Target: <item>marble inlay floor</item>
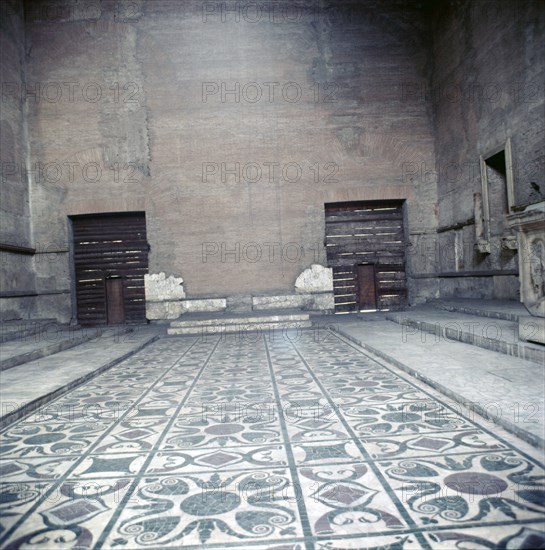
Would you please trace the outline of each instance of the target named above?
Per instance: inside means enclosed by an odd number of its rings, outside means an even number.
[[[353,345],[333,335],[319,338],[310,330],[299,333],[250,337],[164,338],[5,430],[1,435],[0,456],[1,493],[0,548],[207,548],[289,549],[540,548],[545,546],[545,470],[537,452],[473,419],[467,419],[405,375],[374,361]]]

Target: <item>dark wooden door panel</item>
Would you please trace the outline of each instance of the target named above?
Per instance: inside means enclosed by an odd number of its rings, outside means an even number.
[[[144,276],[148,271],[148,246],[146,232],[145,213],[120,213],[109,215],[90,215],[73,217],[74,261],[75,267],[78,320],[82,325],[116,324],[126,322],[142,322],[146,320],[145,303]]]
[[[107,321],[109,325],[114,324],[121,324],[125,322],[123,287],[123,280],[120,278],[110,278],[106,280],[106,294],[107,316]]]
[[[368,265],[357,265],[358,281],[358,305],[359,309],[369,310],[370,309],[377,309],[376,289],[375,278],[375,267],[372,263]]]

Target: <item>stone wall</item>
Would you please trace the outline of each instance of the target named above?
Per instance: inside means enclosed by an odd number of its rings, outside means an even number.
[[[419,94],[424,105],[431,97],[435,114],[437,163],[429,168],[428,178],[437,179],[439,200],[438,218],[439,232],[436,252],[438,274],[464,273],[473,277],[440,277],[441,295],[483,298],[518,298],[517,260],[517,252],[502,245],[502,237],[510,234],[506,220],[504,183],[495,181],[489,172],[491,219],[490,253],[482,253],[475,249],[476,235],[474,204],[474,193],[481,193],[480,156],[486,157],[503,148],[509,138],[512,146],[514,184],[514,205],[518,207],[542,200],[545,195],[544,87],[545,77],[545,13],[542,2],[502,0],[443,2],[434,15],[434,52],[430,86],[408,88],[411,98]]]
[[[41,85],[39,98],[28,98],[31,163],[42,168],[33,190],[33,223],[36,236],[51,245],[57,257],[38,271],[38,287],[43,291],[70,290],[70,235],[67,216],[84,213],[146,210],[151,273],[183,278],[187,298],[223,298],[244,293],[255,297],[293,294],[296,277],[313,264],[326,264],[324,245],[324,203],[349,200],[407,199],[409,251],[408,258],[409,285],[412,302],[438,295],[437,284],[411,275],[434,273],[435,265],[421,254],[422,246],[435,246],[437,184],[412,171],[412,167],[435,163],[431,103],[404,96],[403,82],[425,81],[429,67],[428,20],[417,3],[332,1],[266,2],[259,14],[254,3],[174,1],[55,2],[54,8],[43,2],[27,1],[28,81]],[[67,319],[71,314],[69,294],[59,294],[51,304]]]
[[[325,268],[318,264],[314,264],[309,268],[304,270],[296,279],[294,291],[288,294],[280,295],[276,294],[272,295],[231,294],[225,298],[186,299],[182,278],[168,277],[163,273],[145,276],[146,294],[146,315],[148,320],[154,321],[172,319],[176,319],[182,315],[190,313],[208,313],[247,314],[258,311],[287,310],[297,309],[317,313],[334,313],[333,273],[331,268]]]
[[[36,255],[4,250],[2,266],[3,317],[55,317],[68,322],[74,315],[72,296],[70,215],[101,212],[146,211],[151,274],[182,279],[188,308],[200,307],[199,299],[215,299],[235,310],[281,301],[302,303],[295,290],[296,277],[313,264],[326,265],[324,245],[324,203],[351,200],[405,199],[407,203],[407,270],[411,304],[440,296],[517,298],[517,252],[505,245],[501,187],[490,172],[492,209],[490,253],[476,251],[475,194],[481,192],[480,158],[493,154],[510,140],[512,146],[515,208],[544,199],[543,83],[545,79],[545,14],[538,1],[524,0],[442,2],[319,0],[263,2],[257,11],[254,2],[204,2],[197,0],[43,2],[31,0],[24,2],[2,2],[1,64],[2,94],[2,242],[36,249]]]
[[[1,101],[0,122],[0,160],[1,168],[0,191],[1,198],[0,203],[0,315],[2,320],[34,317],[36,313],[36,305],[34,271],[34,256],[31,249],[35,246],[32,239],[29,211],[29,189],[25,172],[27,167],[26,130],[24,122],[24,102],[21,92],[25,83],[24,65],[25,55],[24,20],[22,3],[15,0],[6,0],[0,3],[0,49],[1,53],[0,68]]]

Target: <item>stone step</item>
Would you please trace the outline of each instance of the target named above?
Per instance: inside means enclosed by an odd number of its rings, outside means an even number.
[[[527,316],[528,312],[522,303],[512,300],[483,300],[461,299],[451,299],[447,300],[439,300],[429,303],[435,308],[447,311],[461,313],[483,317],[487,317],[496,319],[500,319],[517,322],[520,316]]]
[[[219,322],[215,324],[199,325],[188,325],[168,328],[167,333],[170,335],[217,335],[241,333],[254,332],[260,332],[269,333],[269,331],[308,328],[312,328],[312,324],[307,315],[307,320],[292,320],[270,321],[235,323],[225,323]]]
[[[77,329],[65,326],[54,325],[46,325],[56,330],[39,331],[19,339],[5,342],[0,344],[0,372],[20,365],[25,363],[52,355],[76,346],[99,337],[104,329],[99,328]],[[129,329],[126,327],[120,327],[116,330],[120,335],[126,333]]]
[[[457,341],[486,349],[537,363],[541,365],[545,364],[545,347],[519,340],[519,329],[518,322],[497,318],[493,318],[448,311],[442,311],[432,307],[418,307],[404,312],[387,314],[386,318],[407,328],[406,333],[411,333],[421,332],[434,335],[427,338],[437,341],[444,340]]]
[[[199,315],[183,316],[181,320],[171,321],[170,328],[199,327],[225,325],[246,325],[275,322],[294,322],[309,321],[309,313],[286,313],[264,314],[251,314],[245,313],[241,314],[218,315],[214,316],[208,315]]]
[[[310,314],[299,311],[290,310],[285,312],[269,311],[254,313],[216,313],[185,314],[181,319],[171,322],[170,326],[166,332],[170,335],[203,335],[226,334],[243,333],[247,332],[311,328]]]
[[[42,319],[27,320],[5,321],[0,324],[0,342],[5,342],[22,339],[32,335],[46,331],[48,326],[52,324],[57,324],[56,319],[50,318],[46,318]]]

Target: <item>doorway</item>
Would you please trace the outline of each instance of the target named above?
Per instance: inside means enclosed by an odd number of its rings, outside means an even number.
[[[148,271],[148,249],[145,213],[141,212],[98,214],[75,216],[71,218],[73,235],[74,251],[75,285],[78,323],[85,326],[96,325],[107,325],[146,322],[144,276]]]
[[[357,273],[358,291],[357,302],[359,310],[377,310],[376,281],[375,264],[364,264],[357,266]]]
[[[325,203],[325,221],[326,233],[325,242],[328,265],[333,271],[335,309],[336,313],[346,313],[373,310],[392,310],[405,308],[407,301],[407,292],[405,263],[404,201],[363,201],[332,203]]]
[[[119,276],[111,276],[106,279],[106,300],[107,322],[108,325],[117,324],[123,324],[125,321],[125,310],[123,286],[123,279]]]

